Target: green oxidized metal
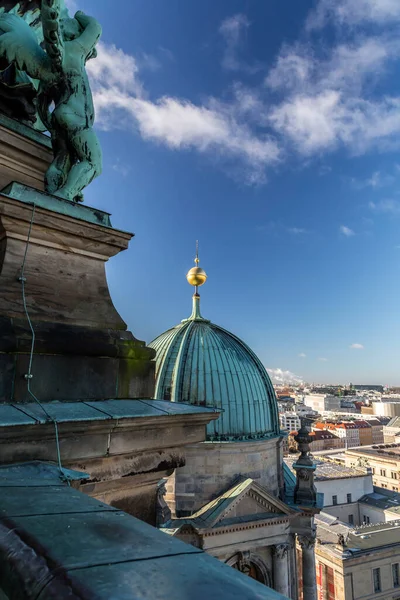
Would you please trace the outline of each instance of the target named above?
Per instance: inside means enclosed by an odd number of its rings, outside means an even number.
[[[162,334],[148,345],[156,350],[156,398],[210,407],[223,411],[218,419],[207,426],[207,438],[212,441],[246,440],[257,439],[279,435],[279,423],[276,396],[267,372],[259,359],[247,345],[233,334],[205,319],[200,314],[200,296],[196,293],[193,297],[193,310],[191,316],[180,324]]]
[[[11,11],[0,16],[0,56],[7,64],[27,76],[27,82],[35,80],[39,82],[36,104],[41,121],[51,135],[54,159],[45,176],[45,186],[47,192],[69,200],[82,200],[82,190],[101,172],[102,164],[101,148],[93,128],[94,118],[93,100],[85,67],[87,60],[96,56],[96,46],[101,34],[101,27],[97,20],[78,10],[73,19],[69,17],[62,0],[42,0],[40,10],[41,31],[37,31],[19,14]]]

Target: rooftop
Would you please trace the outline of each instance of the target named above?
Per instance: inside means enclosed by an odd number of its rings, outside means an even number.
[[[396,492],[381,488],[374,487],[374,492],[370,494],[366,494],[359,499],[359,502],[365,504],[376,507],[383,510],[387,510],[391,512],[400,513],[400,494]]]
[[[369,456],[374,456],[378,458],[400,460],[400,443],[395,443],[391,444],[384,444],[368,446],[363,446],[355,448],[347,449],[346,454],[355,452],[358,454],[365,454]]]
[[[278,599],[282,597],[269,588],[240,573],[199,549],[166,535],[147,524],[121,511],[60,483],[58,467],[32,461],[23,465],[0,466],[0,575],[1,589],[10,597],[48,600],[56,598],[94,598],[101,600],[112,598],[128,598],[134,600],[161,600],[169,596],[178,600],[212,598]],[[79,480],[83,474],[71,472]]]
[[[317,539],[318,545],[340,553],[343,559],[350,559],[365,551],[387,547],[398,543],[400,532],[400,520],[392,521],[371,525],[363,525],[355,528],[322,511],[321,515],[316,515],[315,520],[317,527]],[[345,545],[339,544],[340,540],[339,536],[343,536]]]
[[[315,481],[322,481],[332,479],[363,477],[367,475],[366,471],[362,469],[358,469],[351,467],[347,467],[343,465],[328,461],[321,458],[315,458],[314,456],[313,461],[316,466],[314,478]],[[284,460],[288,467],[294,472],[293,465],[297,458],[297,457],[286,456]]]

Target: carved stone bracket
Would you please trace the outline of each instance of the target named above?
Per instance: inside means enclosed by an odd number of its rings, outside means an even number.
[[[171,511],[165,499],[166,491],[166,480],[164,479],[158,483],[157,489],[156,508],[156,523],[157,527],[161,526],[168,522],[171,518]]]

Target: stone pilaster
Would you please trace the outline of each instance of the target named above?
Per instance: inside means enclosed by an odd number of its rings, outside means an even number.
[[[289,595],[289,544],[279,544],[274,546],[272,552],[273,556],[274,589],[285,596]]]
[[[302,561],[303,583],[303,596],[304,600],[317,600],[316,572],[315,559],[315,535],[299,535],[298,540],[302,550]]]

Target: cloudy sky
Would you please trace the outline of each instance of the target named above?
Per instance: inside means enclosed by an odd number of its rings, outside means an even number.
[[[202,314],[245,339],[277,378],[298,377],[308,381],[400,384],[399,359],[400,165],[400,0],[208,0],[196,1],[168,0],[80,0],[79,7],[103,22],[103,33],[97,59],[88,63],[97,112],[97,126],[104,153],[104,174],[87,189],[86,202],[111,212],[113,225],[136,233],[129,250],[112,260],[107,269],[114,302],[136,337],[148,341],[189,315],[192,294],[184,275],[192,265],[196,238],[200,244],[201,262],[210,278],[202,290]]]

